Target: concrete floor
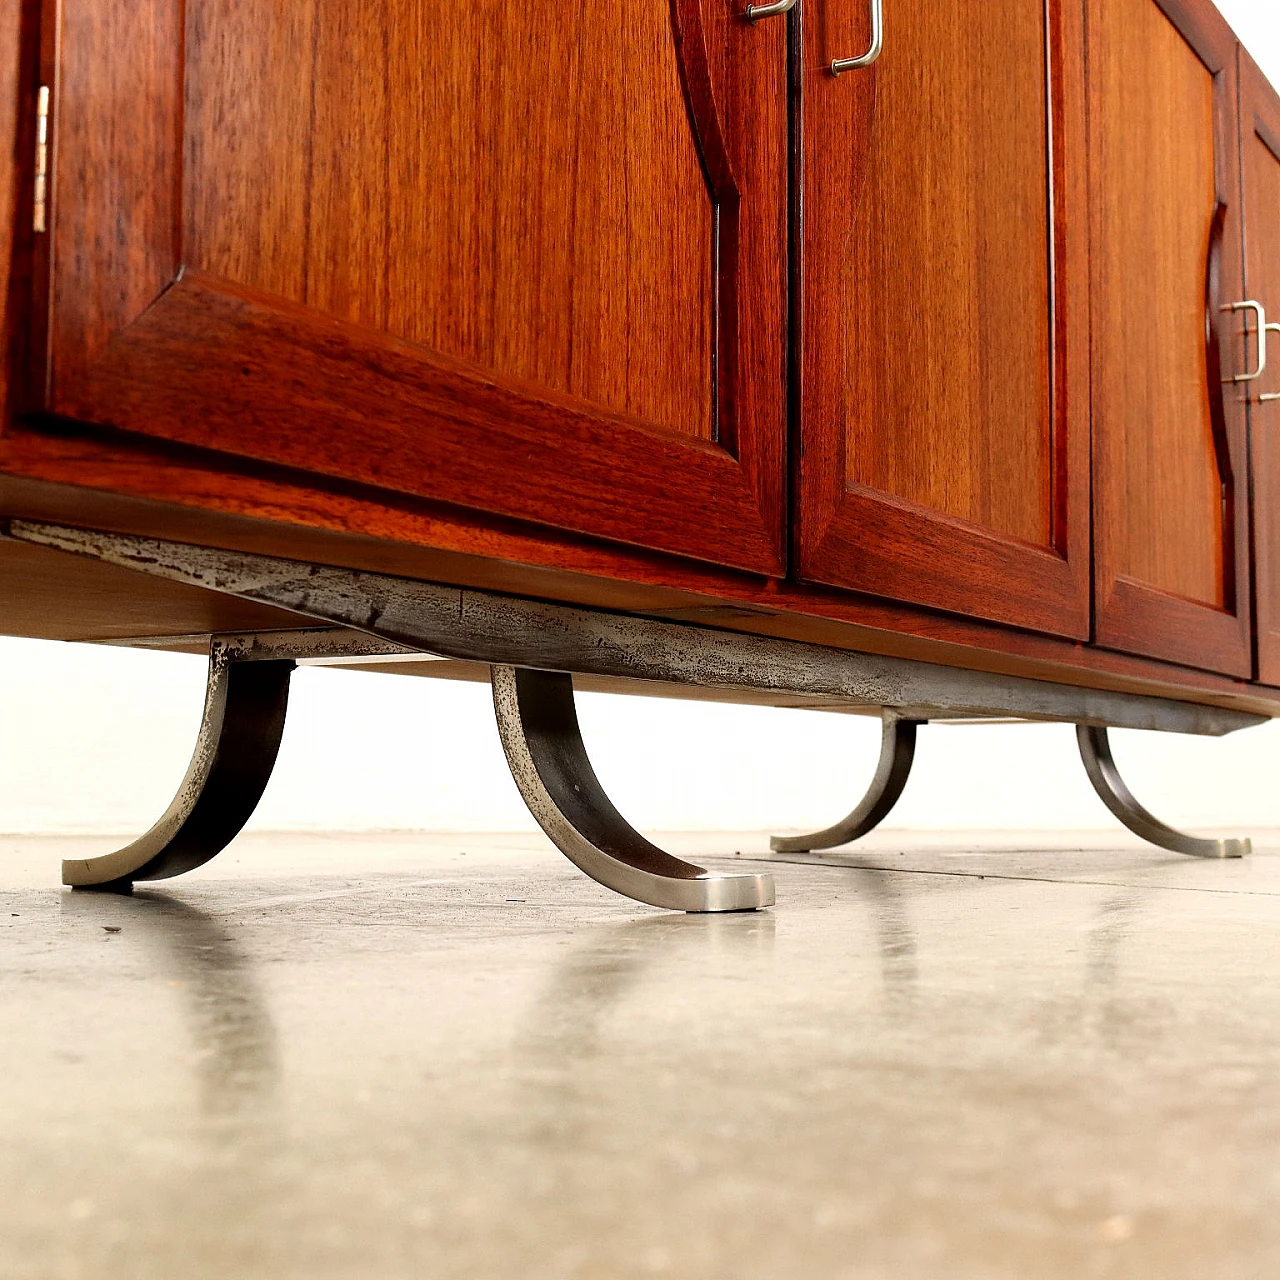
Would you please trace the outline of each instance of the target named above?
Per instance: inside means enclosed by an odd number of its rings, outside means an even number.
[[[1193,863],[1119,837],[991,837],[977,853],[953,840],[882,833],[858,848],[863,867],[776,866],[780,904],[772,912],[716,918],[667,915],[620,900],[582,877],[535,837],[244,837],[209,868],[127,900],[58,890],[58,858],[104,851],[104,841],[0,840],[0,924],[0,1276],[46,1280],[340,1277],[525,1280],[671,1276],[682,1280],[1063,1279],[1260,1280],[1280,1270],[1280,839],[1244,863]],[[670,840],[682,852],[762,848],[761,838]]]

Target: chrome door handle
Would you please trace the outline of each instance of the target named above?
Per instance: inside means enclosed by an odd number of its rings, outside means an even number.
[[[870,47],[866,53],[858,57],[832,60],[830,70],[835,77],[846,71],[868,66],[877,61],[883,51],[883,0],[870,0],[871,34]]]
[[[1267,335],[1274,333],[1280,333],[1280,323],[1265,323],[1262,332],[1263,334],[1262,341],[1264,348],[1267,341]],[[1280,401],[1280,393],[1271,393],[1263,394],[1259,393],[1258,400],[1261,403]]]
[[[760,19],[778,15],[785,13],[794,7],[796,0],[776,0],[772,3],[762,4],[749,4],[744,13],[745,18],[750,22],[754,23]]]
[[[1235,312],[1243,310],[1252,310],[1257,318],[1258,352],[1256,369],[1252,373],[1237,374],[1223,382],[1242,383],[1257,380],[1265,372],[1267,365],[1267,340],[1266,335],[1269,327],[1267,323],[1265,309],[1262,304],[1255,300],[1247,300],[1226,305],[1221,308],[1224,312]]]

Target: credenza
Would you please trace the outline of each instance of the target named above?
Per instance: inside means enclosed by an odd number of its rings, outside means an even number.
[[[553,7],[484,0],[460,8],[415,0],[0,0],[0,278],[6,285],[0,377],[0,633],[208,652],[211,672],[201,738],[181,792],[157,826],[124,851],[63,867],[69,885],[118,889],[199,866],[241,829],[270,775],[296,663],[353,661],[373,670],[491,681],[508,763],[542,828],[582,869],[624,894],[675,910],[741,910],[772,902],[771,877],[694,868],[644,841],[608,802],[583,751],[573,705],[574,686],[881,714],[883,757],[865,800],[828,831],[775,840],[775,857],[817,857],[882,821],[905,783],[918,727],[932,720],[1030,719],[1074,724],[1088,775],[1113,812],[1141,835],[1179,853],[1232,857],[1248,842],[1186,836],[1148,814],[1117,774],[1106,731],[1117,726],[1222,735],[1280,715],[1280,251],[1280,100],[1209,0],[595,0]]]

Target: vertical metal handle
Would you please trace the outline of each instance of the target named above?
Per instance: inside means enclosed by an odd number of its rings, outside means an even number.
[[[1265,310],[1262,304],[1254,299],[1223,305],[1222,311],[1237,312],[1243,310],[1252,310],[1257,318],[1258,352],[1256,367],[1253,372],[1235,375],[1230,379],[1222,380],[1238,384],[1257,380],[1265,372],[1267,365],[1267,340],[1266,335],[1269,327],[1267,323]]]
[[[1265,349],[1269,333],[1280,333],[1280,323],[1267,323],[1263,326],[1261,342],[1264,349],[1263,361],[1265,365]],[[1280,401],[1280,393],[1270,393],[1266,394],[1259,394],[1258,401],[1264,403]]]
[[[871,42],[868,51],[859,57],[840,59],[834,59],[830,65],[831,74],[838,76],[846,71],[868,66],[878,60],[883,50],[883,0],[870,0],[871,34]]]
[[[746,20],[753,23],[761,19],[785,13],[794,7],[796,0],[776,0],[772,3],[762,4],[749,4],[744,13]]]

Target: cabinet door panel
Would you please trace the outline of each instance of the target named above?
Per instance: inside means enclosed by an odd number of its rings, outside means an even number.
[[[1191,0],[1090,0],[1089,66],[1092,175],[1095,529],[1097,570],[1097,639],[1112,647],[1243,675],[1249,671],[1247,543],[1243,450],[1245,428],[1242,397],[1221,383],[1245,354],[1235,335],[1244,325],[1220,307],[1241,297],[1240,214],[1236,181],[1234,38],[1210,4]]]
[[[272,293],[503,375],[550,388],[700,439],[713,438],[716,197],[706,180],[684,100],[670,12],[665,5],[544,7],[489,3],[459,7],[371,0],[280,5],[276,0],[203,0],[194,6],[188,46],[184,225],[190,267]],[[575,38],[579,29],[607,27],[615,44]],[[248,136],[225,129],[227,119],[262,123]],[[246,27],[263,37],[249,48],[239,36]],[[630,55],[620,69],[617,47]]]
[[[785,462],[786,184],[785,29],[741,23],[730,0],[536,7],[486,0],[459,8],[418,1],[151,0],[128,8],[100,0],[65,0],[62,43],[67,91],[58,100],[51,409],[66,415],[427,498],[439,499],[769,573],[781,571]],[[157,127],[136,179],[87,195],[75,181],[87,164],[114,165],[129,146],[118,117],[120,100],[132,100]],[[101,246],[124,208],[156,251],[141,270]],[[95,115],[74,119],[72,64],[100,101]],[[99,316],[83,306],[96,292],[118,303]],[[150,177],[149,201],[131,202]]]
[[[865,45],[865,5],[848,0],[805,18],[803,384],[799,538],[801,571],[814,580],[1072,636],[1088,635],[1087,433],[1069,422],[1086,414],[1085,237],[1063,211],[1083,197],[1080,7],[1034,0],[895,0],[884,53],[874,67],[833,77],[830,60]]]
[[[1241,137],[1244,184],[1246,291],[1264,305],[1269,321],[1280,321],[1280,97],[1242,50],[1241,55]],[[1255,383],[1250,406],[1255,608],[1257,641],[1257,676],[1262,682],[1280,687],[1280,401],[1261,398],[1280,395],[1280,339],[1270,334],[1268,371]]]

